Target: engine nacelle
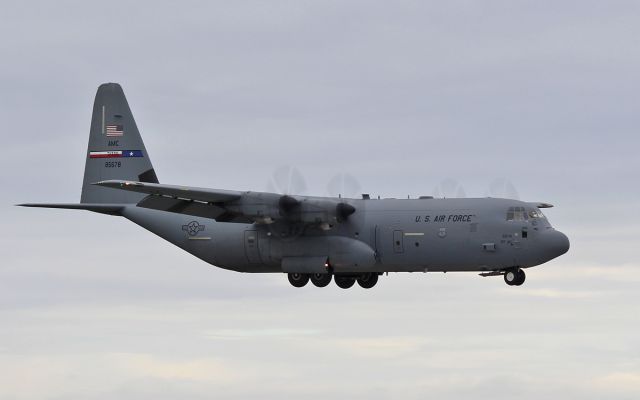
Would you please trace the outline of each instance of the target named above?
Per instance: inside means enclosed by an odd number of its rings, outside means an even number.
[[[298,223],[318,225],[324,230],[338,223],[346,221],[356,210],[353,206],[345,202],[338,202],[333,200],[316,198],[303,198],[299,199],[293,196],[254,192],[248,192],[243,194],[241,198],[232,202],[224,204],[224,208],[229,212],[245,216],[259,223],[269,224],[279,220],[283,220]]]

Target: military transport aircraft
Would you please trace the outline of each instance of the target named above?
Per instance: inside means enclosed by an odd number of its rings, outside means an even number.
[[[412,199],[372,199],[367,194],[357,199],[301,196],[261,192],[225,190],[160,184],[140,135],[121,86],[115,83],[100,85],[95,99],[80,203],[24,204],[20,206],[87,210],[126,218],[212,265],[235,271],[257,273],[287,273],[289,282],[296,287],[305,286],[310,280],[316,287],[326,287],[333,279],[339,288],[351,288],[356,281],[362,288],[372,288],[384,272],[424,272],[475,271],[484,276],[503,276],[506,284],[520,286],[525,280],[524,269],[544,263],[566,253],[569,248],[569,238],[552,227],[540,209],[552,205],[497,198],[438,199],[428,196]]]

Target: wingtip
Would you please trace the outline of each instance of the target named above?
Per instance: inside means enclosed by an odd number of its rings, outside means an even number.
[[[21,203],[19,204],[18,204],[13,205],[19,207],[38,208],[51,208],[52,205],[57,205],[57,203]]]
[[[19,207],[38,208],[45,208],[49,206],[49,204],[41,203],[19,203],[21,204],[16,204],[13,206]]]
[[[116,186],[120,185],[123,181],[117,180],[104,180],[102,181],[101,181],[90,183],[91,185],[109,187]]]
[[[134,181],[120,180],[104,180],[106,181],[102,181],[91,183],[91,185],[93,185],[110,188],[122,188],[132,186],[144,186],[142,183]]]

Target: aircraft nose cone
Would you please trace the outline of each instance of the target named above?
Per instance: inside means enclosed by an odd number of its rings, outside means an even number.
[[[552,254],[553,258],[558,257],[563,254],[567,253],[570,247],[570,243],[567,236],[561,232],[557,231],[547,232],[548,235],[547,246],[550,253]]]

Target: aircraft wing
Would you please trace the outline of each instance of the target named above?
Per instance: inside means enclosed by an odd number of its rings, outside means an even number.
[[[229,212],[224,205],[241,199],[242,193],[238,191],[202,188],[120,180],[108,180],[95,183],[93,185],[116,189],[147,194],[137,205],[143,208],[215,219],[222,222],[252,223],[253,219],[234,212]]]
[[[239,199],[243,192],[227,190],[202,188],[184,186],[149,183],[119,180],[108,180],[95,183],[95,185],[117,189],[182,200],[196,201],[206,203],[224,203]]]
[[[245,192],[140,182],[119,180],[108,180],[95,183],[95,185],[116,189],[143,193],[148,195],[136,205],[140,207],[216,219],[220,222],[254,223],[269,224],[283,219],[288,223],[297,223],[318,225],[327,230],[337,223],[346,221],[357,210],[345,199],[332,199],[285,195],[262,192]]]

